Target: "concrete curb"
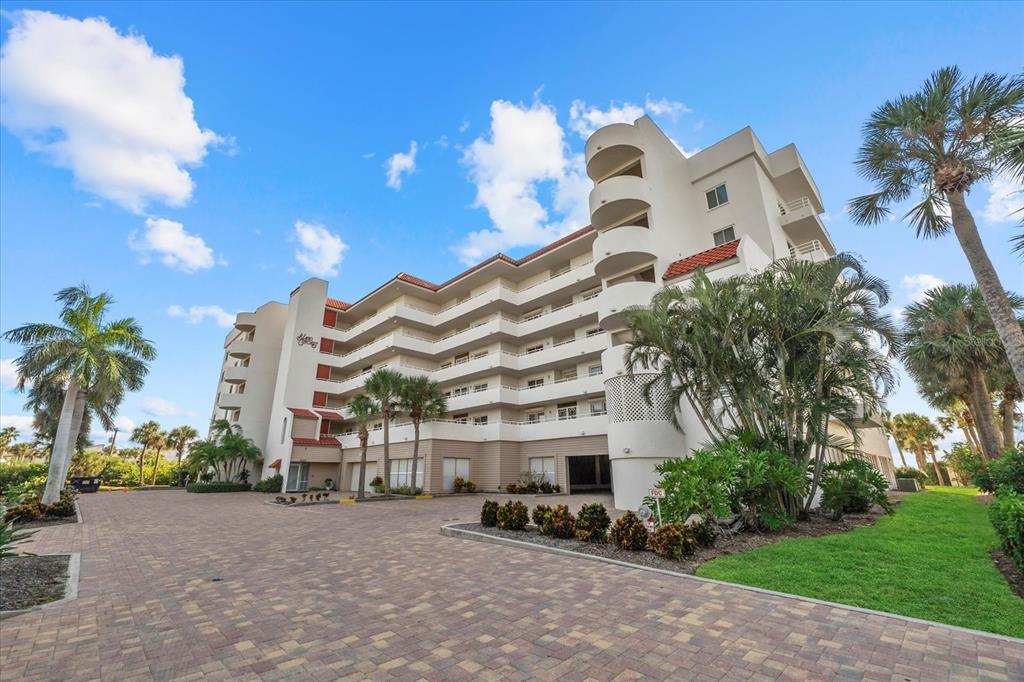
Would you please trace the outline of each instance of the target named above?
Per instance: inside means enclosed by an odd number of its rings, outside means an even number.
[[[0,611],[0,621],[22,614],[58,606],[78,598],[81,564],[81,553],[70,553],[65,555],[37,555],[41,556],[68,556],[68,566],[63,597],[53,601],[23,609]]]
[[[837,603],[793,594],[702,577],[691,574],[635,564],[614,559],[492,535],[457,527],[466,522],[444,524],[440,529],[440,534],[444,536],[515,547],[564,556],[601,562],[623,567],[748,591],[756,593],[817,604],[829,607],[900,620],[912,623],[943,628],[976,636],[986,637],[1024,645],[1024,639],[983,631],[866,608]]]

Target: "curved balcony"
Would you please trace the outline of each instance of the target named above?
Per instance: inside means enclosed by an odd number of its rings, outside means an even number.
[[[224,369],[223,374],[223,380],[228,383],[243,383],[246,381],[248,374],[248,367],[236,366],[229,366]]]
[[[626,373],[625,353],[626,349],[626,345],[622,344],[604,350],[601,355],[603,376],[607,379]]]
[[[648,305],[652,297],[659,287],[655,283],[645,282],[624,282],[603,290],[599,297],[599,324],[606,330],[621,327],[624,323],[624,311],[631,306],[641,306]]]
[[[255,345],[253,341],[244,339],[237,339],[232,342],[228,348],[228,353],[231,358],[244,359],[251,356]]]
[[[256,314],[252,312],[241,312],[236,315],[235,328],[240,331],[247,332],[253,330],[256,325]]]
[[[616,123],[604,127],[594,132],[586,142],[585,153],[588,174],[591,179],[597,181],[605,177],[611,172],[642,155],[639,138],[639,132],[634,125],[623,123]]]
[[[244,394],[221,392],[218,397],[217,406],[218,408],[228,410],[239,409],[241,408]]]
[[[650,207],[650,189],[645,179],[634,176],[624,175],[610,178],[597,184],[591,192],[589,198],[589,204],[592,225],[599,230],[618,224]]]
[[[649,262],[657,257],[653,236],[650,229],[640,226],[622,226],[599,234],[593,245],[593,255],[596,273],[599,277],[606,278],[630,268]]]

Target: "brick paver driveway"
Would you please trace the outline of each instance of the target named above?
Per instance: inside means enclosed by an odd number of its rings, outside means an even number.
[[[285,509],[268,507],[257,494],[192,495],[168,491],[85,495],[80,502],[86,523],[47,528],[38,533],[32,548],[38,552],[81,551],[81,598],[69,603],[0,622],[0,675],[5,679],[276,679],[331,680],[343,678],[400,679],[769,679],[1024,679],[1024,645],[1014,642],[594,562],[439,536],[437,527],[446,520],[474,520],[482,497]]]

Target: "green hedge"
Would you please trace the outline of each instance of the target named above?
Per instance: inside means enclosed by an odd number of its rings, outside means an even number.
[[[242,492],[249,491],[251,487],[250,483],[227,482],[212,482],[208,483],[191,483],[186,486],[186,491],[192,493],[209,493],[232,492]]]
[[[991,521],[1000,539],[1002,549],[1010,557],[1020,570],[1024,571],[1024,496],[1008,487],[1000,489],[990,504],[989,513]]]
[[[266,492],[279,493],[282,487],[283,479],[282,474],[277,474],[263,479],[255,483],[252,489],[257,492]]]

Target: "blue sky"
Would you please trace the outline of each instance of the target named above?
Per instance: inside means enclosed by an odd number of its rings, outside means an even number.
[[[684,150],[700,149],[749,124],[770,150],[795,141],[819,186],[836,246],[859,254],[893,286],[896,309],[928,283],[970,281],[970,270],[953,236],[922,243],[901,223],[865,228],[850,225],[843,213],[844,201],[869,189],[851,168],[863,119],[886,98],[915,89],[937,67],[955,62],[967,73],[1021,69],[1024,5],[1017,3],[870,4],[440,5],[101,3],[4,3],[3,11],[3,125],[0,141],[0,328],[54,318],[53,292],[82,281],[117,298],[116,315],[135,315],[160,353],[145,388],[122,405],[122,426],[155,418],[168,428],[186,422],[202,428],[211,410],[227,315],[286,295],[310,274],[326,275],[334,297],[352,301],[401,270],[435,281],[447,279],[478,254],[528,252],[552,235],[579,225],[589,185],[578,173],[585,132],[598,123],[646,110]],[[1014,225],[988,187],[978,187],[970,198],[992,258],[1008,287],[1024,291],[1022,267],[1006,246]],[[18,349],[4,344],[5,381],[0,403],[4,423],[23,424],[22,398],[9,389],[8,363]],[[907,379],[890,402],[892,409],[928,411]]]

